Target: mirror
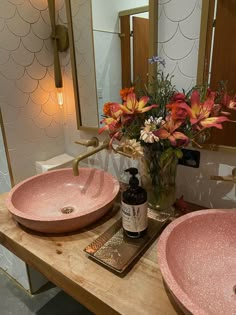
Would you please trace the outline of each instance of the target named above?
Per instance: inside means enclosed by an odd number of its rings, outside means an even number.
[[[79,119],[79,123],[82,128],[87,127],[92,127],[96,128],[101,117],[102,105],[107,101],[115,101],[118,96],[120,77],[120,71],[110,76],[107,75],[111,65],[114,66],[114,57],[111,63],[107,63],[106,58],[113,49],[117,52],[119,45],[106,47],[105,44],[105,39],[101,40],[97,34],[103,23],[106,18],[98,22],[98,13],[103,11],[110,12],[114,7],[109,0],[106,1],[112,6],[105,10],[104,0],[100,2],[97,0],[95,7],[92,1],[77,1],[71,1],[71,16],[72,30],[74,35],[75,59],[75,90],[79,92],[77,96]],[[204,79],[203,74],[206,69],[205,64],[206,52],[206,47],[211,41],[212,35],[207,28],[211,22],[209,19],[210,13],[214,8],[215,0],[197,1],[193,1],[181,0],[181,5],[175,0],[168,1],[164,0],[150,0],[149,9],[149,13],[153,14],[152,9],[153,4],[158,5],[158,55],[163,56],[166,61],[166,67],[163,71],[174,75],[173,82],[177,88],[187,90]],[[115,94],[111,94],[105,99],[105,91],[113,88]],[[155,19],[150,26],[151,30],[157,31]],[[118,14],[116,14],[116,19],[113,19],[114,29],[118,24]],[[98,46],[101,47],[102,54],[98,56],[96,50]],[[156,44],[154,37],[148,43]],[[118,41],[118,32],[116,27],[115,37]],[[209,149],[217,149],[217,147],[211,145]],[[96,19],[94,18],[93,9],[96,13]],[[116,58],[116,66],[120,59]],[[92,25],[98,28],[93,30]],[[224,138],[220,144],[224,144]]]
[[[122,86],[121,67],[121,45],[119,17],[119,11],[130,15],[130,9],[139,8],[138,14],[142,16],[148,17],[148,0],[132,0],[128,1],[104,0],[92,0],[87,2],[77,1],[71,1],[70,6],[71,17],[68,17],[73,35],[73,43],[74,49],[73,53],[75,60],[73,61],[75,68],[73,75],[75,80],[75,92],[77,93],[76,102],[80,104],[77,113],[79,118],[78,124],[83,127],[98,127],[102,112],[102,108],[104,103],[112,100],[120,102],[119,92]]]

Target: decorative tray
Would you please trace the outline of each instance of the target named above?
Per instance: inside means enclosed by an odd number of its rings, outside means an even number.
[[[97,261],[116,272],[121,274],[129,267],[130,267],[135,260],[139,258],[142,254],[160,233],[163,228],[166,224],[167,220],[161,222],[149,217],[148,220],[148,228],[145,236],[138,238],[131,238],[127,236],[123,230],[122,225],[122,221],[120,219],[94,241],[83,250],[89,255],[89,257]]]

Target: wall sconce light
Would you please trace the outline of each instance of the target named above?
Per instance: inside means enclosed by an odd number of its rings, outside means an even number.
[[[57,94],[58,104],[61,108],[63,104],[63,93],[62,91],[63,83],[59,56],[59,52],[63,52],[67,50],[69,46],[68,29],[63,25],[56,25],[55,10],[55,0],[48,0],[48,5],[51,24],[52,30],[51,37],[53,41],[54,53],[54,70],[55,86],[57,89]]]

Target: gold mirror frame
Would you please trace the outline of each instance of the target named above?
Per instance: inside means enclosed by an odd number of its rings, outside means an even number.
[[[0,107],[0,131],[2,134],[3,142],[5,150],[5,152],[7,163],[9,174],[11,184],[12,188],[14,185],[14,181],[12,169],[10,159],[8,147],[6,137],[3,121],[1,109]]]

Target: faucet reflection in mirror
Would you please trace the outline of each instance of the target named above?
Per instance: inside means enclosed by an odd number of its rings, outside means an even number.
[[[67,50],[69,47],[68,31],[66,27],[63,25],[56,25],[55,8],[55,0],[48,0],[48,5],[51,24],[52,30],[51,37],[53,41],[54,55],[54,73],[55,85],[57,89],[57,96],[58,104],[60,108],[63,106],[63,83],[61,71],[60,61],[59,56],[59,52],[63,52]]]
[[[178,159],[182,157],[182,153],[181,148],[188,146],[191,142],[198,145],[205,140],[210,129],[214,127],[222,130],[222,123],[230,121],[224,109],[229,108],[236,109],[236,103],[234,99],[227,94],[226,90],[212,91],[205,86],[198,86],[192,89],[188,92],[180,92],[173,86],[169,75],[165,76],[160,71],[156,78],[148,85],[146,90],[141,92],[134,89],[133,87],[121,90],[121,96],[122,100],[121,104],[111,102],[104,104],[104,117],[102,121],[104,125],[99,131],[109,130],[110,145],[116,151],[121,151],[129,155],[134,158],[139,158],[142,184],[148,192],[148,199],[149,207],[159,212],[169,215],[173,215],[174,210],[172,206],[176,200],[175,189],[176,191],[175,182]],[[114,147],[115,141],[118,141],[118,147]]]

